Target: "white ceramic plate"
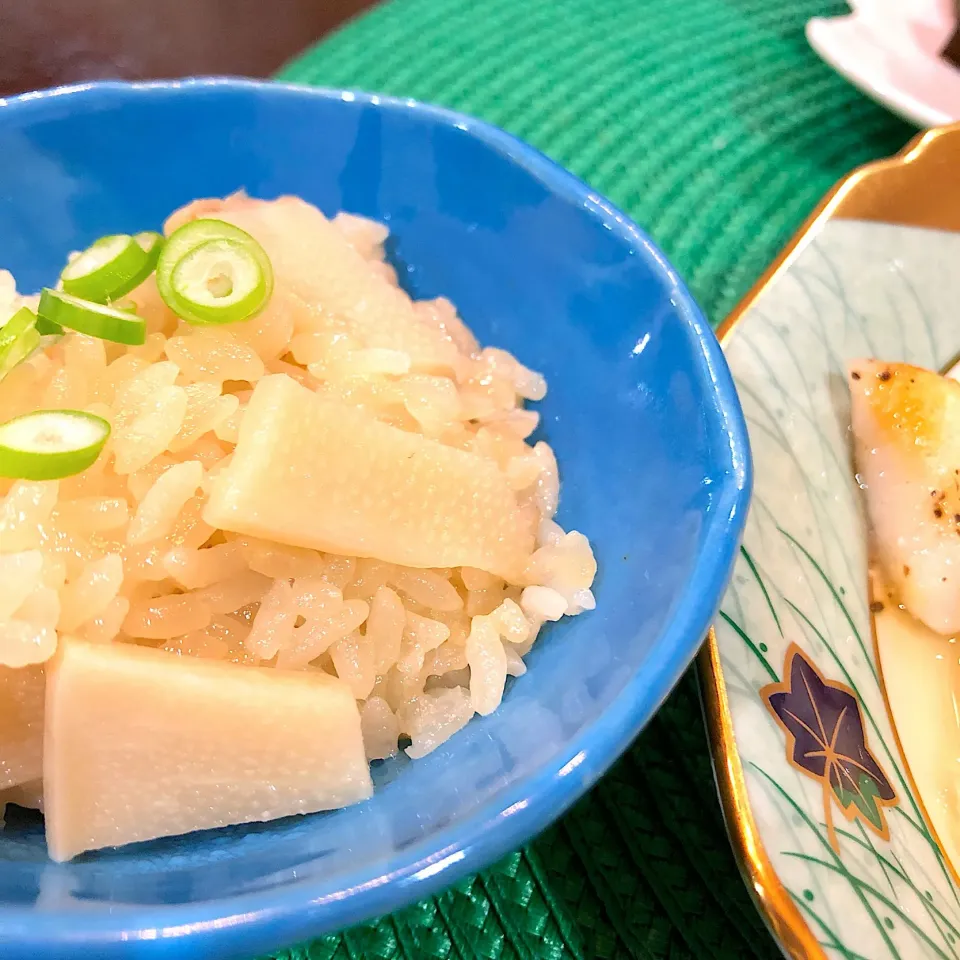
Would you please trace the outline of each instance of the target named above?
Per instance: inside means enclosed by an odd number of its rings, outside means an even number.
[[[942,54],[958,28],[955,0],[850,0],[851,14],[842,17],[816,18],[807,23],[806,33],[811,46],[826,62],[864,92],[906,119],[922,127],[931,127],[960,120],[960,69]]]
[[[739,562],[701,666],[717,777],[730,831],[748,882],[786,953],[792,957],[855,960],[957,960],[960,956],[960,885],[936,837],[888,712],[869,611],[865,521],[851,463],[846,362],[865,355],[940,369],[960,351],[960,126],[929,133],[898,157],[859,171],[838,187],[727,324],[723,342],[747,417],[755,467],[755,492]],[[854,791],[843,789],[851,770],[860,784]]]

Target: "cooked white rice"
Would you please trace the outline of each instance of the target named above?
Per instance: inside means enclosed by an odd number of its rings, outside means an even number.
[[[145,643],[177,656],[203,657],[282,669],[328,671],[348,683],[360,705],[366,752],[371,759],[394,755],[401,737],[410,738],[409,756],[423,756],[461,728],[475,713],[488,714],[499,706],[507,676],[518,676],[543,623],[592,609],[596,566],[589,542],[580,532],[565,533],[553,520],[559,497],[558,465],[548,444],[526,442],[539,421],[522,403],[544,397],[546,381],[500,349],[481,347],[446,299],[411,304],[420,323],[443,334],[456,351],[449,374],[421,369],[409,354],[389,348],[353,346],[331,335],[331,317],[310,310],[286,311],[280,299],[252,322],[198,329],[178,321],[159,298],[152,278],[131,295],[149,326],[146,344],[128,348],[71,332],[13,370],[0,384],[0,420],[45,407],[92,411],[110,421],[113,431],[107,450],[87,472],[58,482],[0,481],[0,664],[15,667],[46,661],[56,650],[58,635],[71,634],[95,643]],[[505,472],[522,508],[540,517],[538,546],[522,579],[514,583],[472,568],[416,569],[258,540],[211,528],[200,517],[211,480],[229,461],[252,388],[264,374],[280,372],[396,426],[491,458]],[[334,222],[373,273],[397,281],[382,252],[387,230],[379,224],[341,213]],[[18,297],[10,274],[0,272],[0,320],[31,298]]]

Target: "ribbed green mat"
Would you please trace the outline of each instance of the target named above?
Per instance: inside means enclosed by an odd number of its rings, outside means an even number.
[[[831,184],[857,164],[895,152],[913,132],[861,96],[819,62],[804,42],[802,27],[811,15],[844,12],[841,0],[394,0],[349,25],[284,69],[282,79],[379,91],[448,105],[491,121],[535,145],[630,213],[659,243],[715,323],[733,307]],[[694,960],[780,957],[752,905],[732,859],[715,796],[694,676],[689,674],[622,761],[565,818],[529,846],[445,893],[385,918],[279,956],[286,960],[432,960],[558,960],[565,957]]]

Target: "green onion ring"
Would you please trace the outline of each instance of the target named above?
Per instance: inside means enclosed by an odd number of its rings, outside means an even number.
[[[97,303],[105,303],[123,296],[141,283],[152,270],[156,260],[150,263],[150,255],[134,237],[123,234],[102,237],[71,261],[61,273],[61,282],[64,291],[73,296]]]
[[[0,328],[0,379],[32,353],[40,343],[41,334],[37,329],[37,317],[28,307],[20,307]]]
[[[39,315],[51,323],[101,339],[132,345],[144,344],[146,337],[146,324],[144,320],[132,313],[78,298],[64,292],[47,288],[42,291],[38,311]]]
[[[183,225],[168,238],[160,254],[157,270],[157,284],[161,297],[178,316],[190,323],[201,325],[224,324],[248,319],[264,308],[272,292],[273,272],[269,259],[260,244],[246,232],[224,221],[213,219],[199,219]]]
[[[96,461],[109,437],[111,428],[107,421],[90,413],[74,410],[42,410],[16,417],[0,425],[0,476],[34,481],[59,479],[82,472]]]

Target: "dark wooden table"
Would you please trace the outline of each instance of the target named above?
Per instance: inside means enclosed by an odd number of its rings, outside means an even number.
[[[143,79],[202,74],[268,75],[303,48],[345,20],[372,5],[371,0],[0,0],[0,95],[71,82],[105,78]]]

